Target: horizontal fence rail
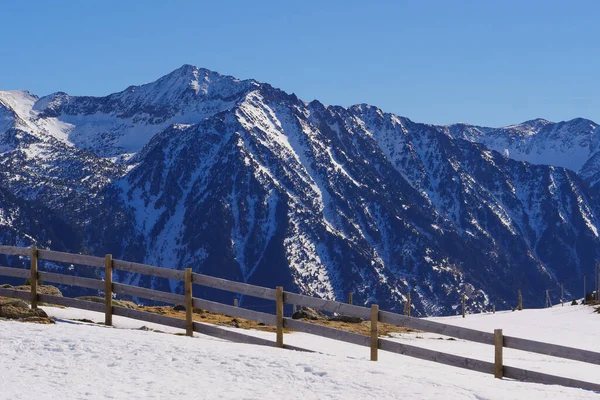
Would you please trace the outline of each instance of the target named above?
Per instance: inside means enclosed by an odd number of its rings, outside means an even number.
[[[39,249],[37,257],[40,259],[59,262],[82,265],[98,267],[104,267],[104,258],[100,257],[96,257],[87,255],[73,254],[67,253],[48,250],[43,250]]]
[[[381,311],[379,321],[392,324],[442,335],[480,343],[492,345],[494,344],[494,334],[456,326],[439,323],[392,313],[390,312]]]
[[[528,370],[508,366],[504,366],[504,376],[508,378],[529,382],[570,387],[578,388],[600,392],[600,384],[577,380]]]
[[[31,249],[29,248],[17,247],[12,246],[0,245],[0,254],[8,255],[21,256],[30,256],[31,254]]]
[[[195,332],[229,341],[312,352],[306,349],[283,344],[283,332],[284,328],[371,348],[371,360],[377,360],[377,349],[456,367],[523,381],[560,385],[600,391],[600,384],[588,382],[502,365],[502,348],[508,348],[593,364],[600,365],[600,353],[503,335],[500,329],[494,333],[475,330],[378,310],[377,305],[369,308],[284,291],[280,288],[274,289],[236,282],[182,270],[171,269],[113,259],[110,255],[99,257],[32,248],[28,248],[0,245],[0,255],[27,257],[31,258],[31,270],[0,266],[0,276],[31,279],[31,292],[7,288],[0,288],[0,296],[30,300],[34,309],[37,301],[103,313],[107,315],[106,321],[112,323],[112,315],[124,317],[185,330],[189,336]],[[450,354],[379,338],[377,330],[377,322],[386,323],[478,343],[496,346],[495,363]],[[284,303],[313,308],[331,313],[371,320],[371,337],[305,321],[283,318],[283,307]],[[207,324],[193,321],[192,311],[193,307],[212,312],[276,326],[278,340],[274,341]],[[274,314],[260,312],[193,297],[192,284],[199,285],[259,298],[275,301]],[[135,273],[186,282],[184,295],[113,282],[112,277],[113,270]],[[112,305],[112,293],[177,305],[186,305],[185,319]],[[92,289],[105,292],[106,302],[96,302],[37,293],[37,280]],[[105,268],[105,280],[66,275],[58,273],[37,271],[37,259],[73,264]]]
[[[0,267],[0,275],[5,276],[20,278],[29,278],[30,274],[30,270],[21,269],[6,267]]]
[[[185,302],[185,295],[179,295],[161,291],[123,284],[117,283],[113,283],[113,293],[128,295],[134,297],[135,297],[177,305]]]
[[[29,292],[6,288],[0,288],[0,296],[5,297],[16,298],[24,300],[30,300],[31,296]]]
[[[600,365],[600,353],[559,345],[545,343],[532,340],[513,337],[508,336],[504,336],[504,347],[551,356],[566,359]]]
[[[205,286],[255,297],[270,300],[276,300],[276,290],[247,284],[238,282],[230,281],[223,279],[195,273],[192,273],[192,282],[198,285]]]
[[[329,327],[292,319],[284,318],[284,327],[285,327],[291,330],[312,334],[328,338],[358,345],[370,347],[370,337],[363,335]]]
[[[484,373],[493,373],[494,369],[494,363],[459,356],[422,348],[414,346],[383,339],[379,339],[380,345],[380,349],[387,351],[428,361],[432,361],[443,364]]]
[[[86,288],[101,290],[104,290],[105,284],[101,281],[96,279],[79,277],[77,276],[71,276],[62,274],[46,272],[38,272],[39,279],[45,282],[55,283],[59,284],[76,286]]]
[[[276,325],[276,315],[256,311],[233,306],[227,305],[221,303],[195,298],[193,298],[193,307],[203,309],[210,312],[223,314],[234,317],[250,320],[269,325]]]
[[[165,268],[158,267],[142,264],[118,260],[113,260],[113,269],[120,270],[130,272],[138,273],[146,275],[150,275],[158,277],[176,280],[184,280],[184,271],[176,270]]]
[[[371,318],[371,311],[367,308],[334,301],[330,300],[311,297],[309,296],[285,292],[284,295],[284,302],[290,304],[313,308],[328,312],[341,314],[348,316],[361,318],[366,320]]]

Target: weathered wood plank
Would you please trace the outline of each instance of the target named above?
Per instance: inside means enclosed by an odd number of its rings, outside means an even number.
[[[393,324],[423,331],[461,339],[492,345],[494,344],[494,334],[490,332],[486,332],[444,324],[417,318],[406,316],[384,311],[380,311],[380,322]]]
[[[223,314],[229,316],[241,318],[271,325],[276,325],[277,321],[275,315],[270,314],[228,305],[197,298],[193,298],[193,307],[200,308],[210,312]]]
[[[399,343],[384,339],[379,339],[379,349],[420,359],[457,367],[485,373],[493,374],[495,364],[488,362],[449,354],[436,351]]]
[[[80,287],[100,290],[104,290],[104,282],[98,279],[86,278],[55,273],[45,272],[38,272],[38,275],[41,280],[45,282],[49,282],[67,285],[71,285]]]
[[[504,336],[504,347],[525,351],[552,356],[567,359],[600,365],[600,353],[581,349],[573,348],[565,346],[546,343],[525,339],[508,336]]]
[[[191,279],[192,269],[187,267],[185,270],[185,301],[186,323],[186,335],[191,337],[193,334],[193,300],[192,277]]]
[[[276,346],[283,349],[284,343],[284,338],[283,340],[284,330],[284,303],[283,296],[284,292],[282,286],[278,286],[276,289]]]
[[[38,259],[39,253],[36,246],[31,246],[30,265],[30,274],[31,304],[31,308],[36,310],[38,299],[37,295],[38,277]]]
[[[494,332],[495,341],[494,370],[494,377],[500,379],[503,377],[503,333],[502,329],[495,329]]]
[[[0,288],[0,296],[5,297],[13,298],[17,298],[29,301],[30,299],[31,301],[31,293],[28,291],[23,291],[12,289],[4,288]]]
[[[0,267],[0,276],[5,276],[21,278],[28,278],[30,275],[30,271],[27,269],[16,268],[6,267]]]
[[[23,256],[30,256],[31,252],[31,251],[29,247],[20,247],[12,246],[0,245],[0,254],[6,255]]]
[[[275,342],[270,340],[247,335],[234,331],[228,330],[211,325],[195,322],[193,322],[194,331],[201,334],[219,338],[233,342],[275,347]]]
[[[65,253],[48,250],[44,250],[38,249],[38,255],[39,259],[41,259],[59,262],[97,267],[104,267],[104,257],[98,257],[86,255]]]
[[[142,321],[178,328],[185,330],[186,328],[186,321],[183,319],[176,318],[147,312],[131,309],[121,307],[113,306],[113,315],[125,317]]]
[[[174,294],[150,289],[137,287],[129,285],[117,283],[113,283],[113,292],[151,300],[174,304],[184,304],[185,300],[185,296],[183,295]]]
[[[284,327],[293,330],[307,333],[332,339],[359,345],[363,346],[370,347],[371,341],[370,336],[366,336],[320,325],[318,325],[307,322],[285,318],[284,321]]]
[[[105,321],[105,326],[112,326],[112,320],[113,308],[112,304],[113,284],[113,262],[111,254],[106,254],[105,257]]]
[[[314,297],[292,293],[286,292],[284,294],[284,302],[317,309],[324,311],[341,314],[347,316],[359,317],[365,320],[370,319],[371,313],[369,308],[362,307]]]
[[[226,340],[238,343],[242,343],[272,347],[276,347],[276,342],[271,340],[256,337],[235,331],[229,330],[215,326],[196,322],[194,322],[194,331],[201,334]],[[295,346],[288,345],[284,345],[284,349],[306,352],[314,353],[314,351]]]
[[[76,299],[58,296],[51,295],[39,294],[38,297],[39,301],[45,303],[87,310],[99,312],[104,312],[104,304]]]
[[[529,382],[553,385],[559,385],[569,387],[578,388],[600,392],[600,384],[577,380],[528,370],[508,366],[504,366],[504,377]]]
[[[276,300],[276,290],[253,285],[251,285],[239,282],[230,281],[223,279],[200,274],[194,273],[192,275],[193,283],[200,285],[237,293],[244,294],[249,296],[271,300]]]
[[[185,277],[184,271],[177,270],[168,268],[165,268],[137,263],[114,259],[113,262],[113,268],[119,270],[138,273],[148,275],[164,278],[183,281]]]
[[[370,339],[371,353],[370,352],[371,361],[378,361],[378,320],[379,306],[374,304],[371,308],[371,329],[370,333],[371,333]]]

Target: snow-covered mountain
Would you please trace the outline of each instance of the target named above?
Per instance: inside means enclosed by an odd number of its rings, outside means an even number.
[[[567,290],[578,291],[582,273],[591,274],[600,246],[597,228],[600,202],[595,191],[589,188],[579,152],[571,161],[567,155],[583,142],[594,148],[596,125],[587,120],[553,125],[541,120],[499,130],[460,125],[442,127],[416,123],[367,105],[348,107],[326,106],[316,101],[307,103],[267,84],[240,80],[187,65],[154,82],[104,97],[76,97],[61,93],[39,98],[26,92],[0,92],[0,187],[20,201],[42,205],[57,215],[72,229],[85,235],[85,240],[71,244],[71,251],[84,251],[174,268],[192,267],[196,271],[266,286],[280,285],[312,295],[343,300],[351,290],[357,303],[378,302],[383,308],[401,310],[408,292],[417,312],[431,314],[454,313],[463,291],[468,293],[470,309],[515,306],[517,289],[521,289],[528,305],[542,305],[544,290],[564,281]],[[180,292],[181,287],[145,277],[125,275],[117,278]],[[207,291],[203,295],[230,300],[225,295]],[[510,159],[494,151],[507,148]],[[260,306],[251,299],[241,299],[249,306]],[[556,164],[546,166],[542,156]],[[570,133],[580,138],[569,143]]]
[[[474,126],[466,124],[458,124],[440,127],[441,130],[450,136],[484,144],[489,149],[498,151],[511,158],[536,164],[551,165],[567,168],[577,172],[583,178],[595,187],[600,181],[600,126],[592,121],[581,118],[577,118],[570,121],[554,123],[541,119],[532,120],[516,125],[499,128],[490,128]]]

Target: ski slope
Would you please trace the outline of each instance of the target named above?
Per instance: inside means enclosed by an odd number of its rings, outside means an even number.
[[[103,314],[79,310],[44,307],[48,314],[59,319],[56,325],[38,325],[0,320],[0,399],[166,399],[187,398],[220,399],[481,399],[581,399],[600,398],[599,394],[583,390],[495,379],[491,376],[380,351],[380,362],[368,361],[370,349],[301,333],[285,334],[286,343],[315,350],[322,353],[304,353],[228,342],[196,334],[193,338],[136,330],[143,325],[168,332],[181,334],[179,330],[115,316],[113,328],[71,321],[80,317],[103,322]],[[454,317],[434,318],[439,321],[484,330],[503,328],[507,334],[599,351],[600,347],[594,337],[600,328],[600,316],[585,306],[566,306],[551,309],[471,315],[464,319]],[[597,366],[561,360],[505,349],[505,363],[588,380],[598,376],[600,370]],[[400,334],[396,340],[485,360],[493,359],[493,347],[455,340],[440,340],[439,335],[417,334]],[[274,333],[251,332],[255,335],[274,339]]]

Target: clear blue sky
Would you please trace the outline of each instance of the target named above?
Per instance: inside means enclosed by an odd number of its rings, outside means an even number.
[[[420,122],[438,123],[467,122],[492,126],[505,125],[539,117],[555,121],[584,117],[600,122],[600,0],[563,1],[294,1],[83,1],[5,0],[0,5],[2,36],[0,40],[0,89],[26,89],[41,96],[60,90],[75,95],[103,95],[122,90],[129,85],[150,82],[186,63],[242,78],[254,78],[291,92],[308,101],[316,98],[324,103],[344,105],[368,103]]]

